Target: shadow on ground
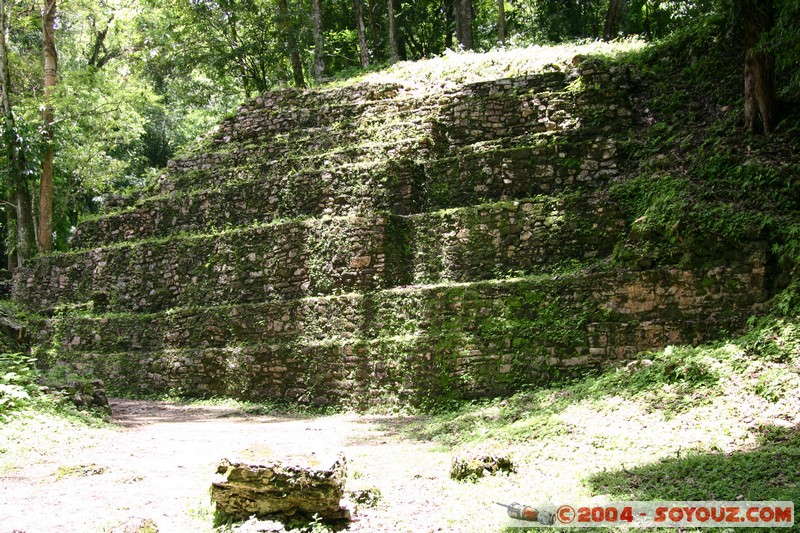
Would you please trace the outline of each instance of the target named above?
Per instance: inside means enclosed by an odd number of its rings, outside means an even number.
[[[595,473],[584,481],[595,495],[607,494],[611,501],[736,501],[783,501],[800,502],[800,427],[788,428],[764,426],[759,429],[759,444],[756,448],[728,453],[705,453],[691,452],[657,462],[636,467]],[[746,531],[760,532],[774,529],[736,527],[735,532]],[[537,528],[522,529],[509,527],[505,532],[542,531]],[[574,531],[610,531],[598,528],[581,528]],[[677,530],[658,528],[642,530],[650,532]],[[797,519],[795,514],[795,528],[777,529],[781,531],[797,530]],[[685,528],[680,531],[704,531],[704,529]],[[558,529],[565,532],[573,529]]]
[[[651,500],[763,500],[800,501],[800,428],[783,428],[775,426],[764,426],[759,429],[759,444],[757,448],[729,453],[705,453],[689,452],[682,456],[663,460],[657,463],[626,469],[596,473],[585,481],[594,493],[609,494],[615,499],[640,501]]]

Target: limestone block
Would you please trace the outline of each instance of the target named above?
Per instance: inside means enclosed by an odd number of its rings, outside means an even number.
[[[220,477],[212,483],[211,496],[218,511],[235,518],[246,518],[254,515],[260,517],[277,514],[291,516],[297,513],[309,516],[318,515],[326,520],[349,519],[349,510],[343,507],[340,502],[344,494],[344,483],[346,475],[346,460],[342,454],[301,454],[277,457],[267,453],[246,454],[248,458],[225,459],[218,465],[217,472]]]

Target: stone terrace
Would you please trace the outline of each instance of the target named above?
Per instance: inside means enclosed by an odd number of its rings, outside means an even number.
[[[14,299],[31,309],[43,311],[41,359],[49,364],[62,363],[101,378],[118,390],[153,393],[179,388],[191,394],[283,399],[361,407],[390,403],[427,404],[441,397],[474,397],[509,393],[522,386],[632,358],[641,350],[712,339],[720,330],[737,330],[767,297],[766,250],[759,242],[693,269],[669,265],[634,271],[614,267],[609,257],[627,233],[627,223],[608,196],[608,184],[622,178],[616,138],[633,124],[626,71],[589,59],[574,68],[466,85],[455,90],[423,94],[397,84],[364,84],[318,91],[287,90],[266,94],[248,103],[182,158],[170,162],[166,175],[143,194],[109,201],[106,214],[79,224],[69,252],[39,258],[15,276]]]

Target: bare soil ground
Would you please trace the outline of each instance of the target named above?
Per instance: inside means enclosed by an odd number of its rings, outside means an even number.
[[[383,496],[376,506],[358,508],[349,531],[444,531],[483,530],[488,524],[468,526],[461,521],[471,519],[459,510],[463,502],[460,484],[449,479],[450,453],[429,443],[407,440],[396,430],[410,418],[343,415],[308,417],[249,416],[233,408],[177,405],[163,402],[111,399],[113,429],[92,431],[90,441],[56,443],[58,449],[0,476],[0,533],[19,531],[31,533],[122,531],[119,524],[132,518],[152,519],[162,533],[209,531],[213,529],[213,507],[207,495],[217,462],[230,454],[253,447],[266,448],[279,454],[303,451],[343,451],[348,461],[349,478],[347,489],[377,487]],[[502,511],[487,500],[485,516],[503,517]]]

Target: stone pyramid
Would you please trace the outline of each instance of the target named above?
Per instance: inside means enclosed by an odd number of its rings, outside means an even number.
[[[426,405],[443,399],[503,395],[523,387],[633,358],[640,350],[711,339],[721,330],[734,331],[767,298],[764,248],[756,243],[699,269],[669,265],[620,268],[609,257],[628,232],[628,224],[607,192],[611,184],[624,178],[618,143],[636,125],[627,71],[590,58],[575,66],[432,91],[396,84],[359,84],[333,89],[272,91],[246,104],[183,157],[171,162],[159,183],[138,195],[108,200],[105,214],[79,224],[68,252],[38,258],[15,276],[14,299],[42,314],[39,357],[45,365],[62,364],[105,380],[109,389],[140,394],[178,390],[191,395],[290,400],[364,408],[378,404]]]

